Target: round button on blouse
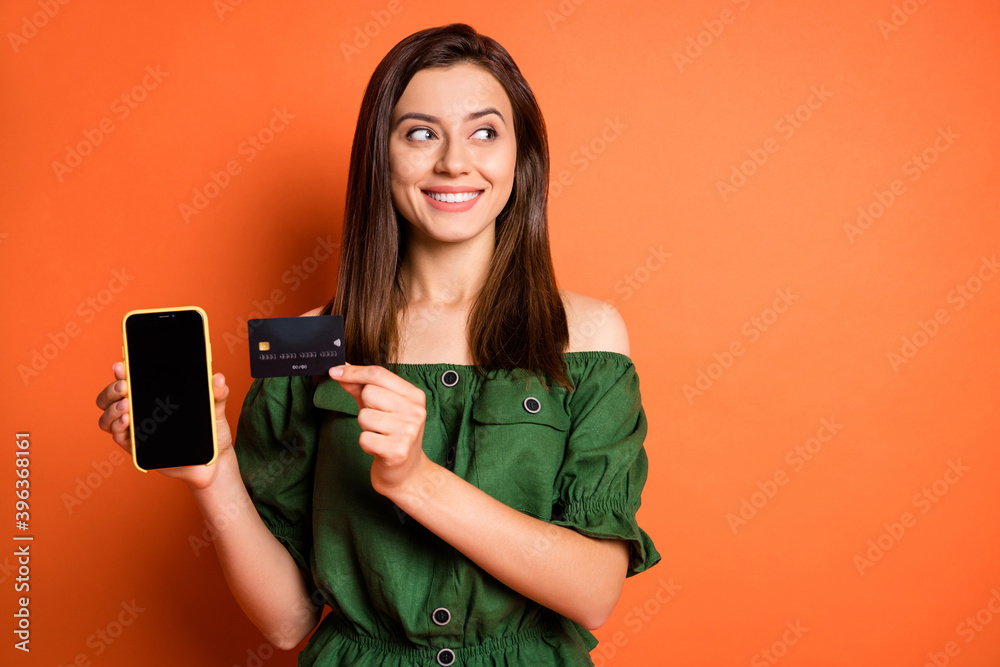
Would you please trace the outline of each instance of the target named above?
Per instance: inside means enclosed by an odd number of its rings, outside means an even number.
[[[455,661],[455,654],[451,649],[443,648],[436,654],[436,660],[438,664],[446,667],[452,665]]]
[[[539,412],[541,408],[541,405],[538,399],[529,396],[524,400],[523,405],[526,411],[532,414],[535,414]]]
[[[456,447],[453,445],[447,450],[445,464],[446,464],[446,468],[450,470],[454,468],[455,459],[456,455]]]
[[[447,625],[450,622],[451,616],[450,612],[447,608],[439,607],[432,612],[432,619],[435,624],[439,626]]]
[[[447,370],[441,375],[441,380],[444,385],[448,387],[452,387],[456,385],[459,380],[459,376],[457,372],[453,370]]]

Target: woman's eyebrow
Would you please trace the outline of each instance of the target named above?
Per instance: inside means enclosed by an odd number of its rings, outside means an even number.
[[[394,125],[397,127],[404,121],[410,119],[431,123],[440,124],[440,119],[434,116],[417,112],[409,112],[401,116]],[[492,114],[496,114],[505,125],[506,121],[501,113],[496,108],[490,107],[484,109],[472,112],[465,116],[464,120],[467,122],[473,120]]]
[[[490,107],[478,111],[472,112],[465,117],[466,121],[474,120],[491,114],[497,115],[504,124],[507,124],[502,114],[495,107]]]

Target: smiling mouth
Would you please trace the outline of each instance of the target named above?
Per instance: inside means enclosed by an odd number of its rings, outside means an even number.
[[[478,191],[451,193],[445,193],[426,191],[422,191],[425,195],[438,202],[451,203],[459,203],[472,200],[478,197],[484,191],[480,190]]]

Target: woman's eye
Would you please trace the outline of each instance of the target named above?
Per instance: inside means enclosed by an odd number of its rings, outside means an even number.
[[[413,139],[419,141],[426,141],[432,139],[434,135],[429,129],[423,128],[418,128],[413,130],[408,133],[408,138]]]
[[[496,137],[496,131],[490,128],[481,128],[474,133],[473,137],[486,140],[492,139]]]

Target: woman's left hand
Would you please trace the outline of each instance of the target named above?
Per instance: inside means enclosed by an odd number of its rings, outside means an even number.
[[[378,493],[388,496],[401,489],[416,476],[422,464],[429,461],[423,451],[422,444],[426,414],[424,392],[382,366],[343,365],[330,369],[330,377],[338,381],[355,400],[359,408],[358,421],[362,431],[359,440],[361,449],[375,457],[371,471],[372,486]]]
[[[362,450],[375,456],[370,475],[374,489],[394,502],[400,510],[451,545],[509,588],[593,630],[604,622],[620,598],[629,560],[629,548],[625,541],[587,537],[573,529],[557,526],[509,507],[428,458],[421,447],[426,416],[424,392],[383,367],[346,365],[330,369],[330,376],[355,398],[359,408],[358,421],[362,430],[359,440]]]

